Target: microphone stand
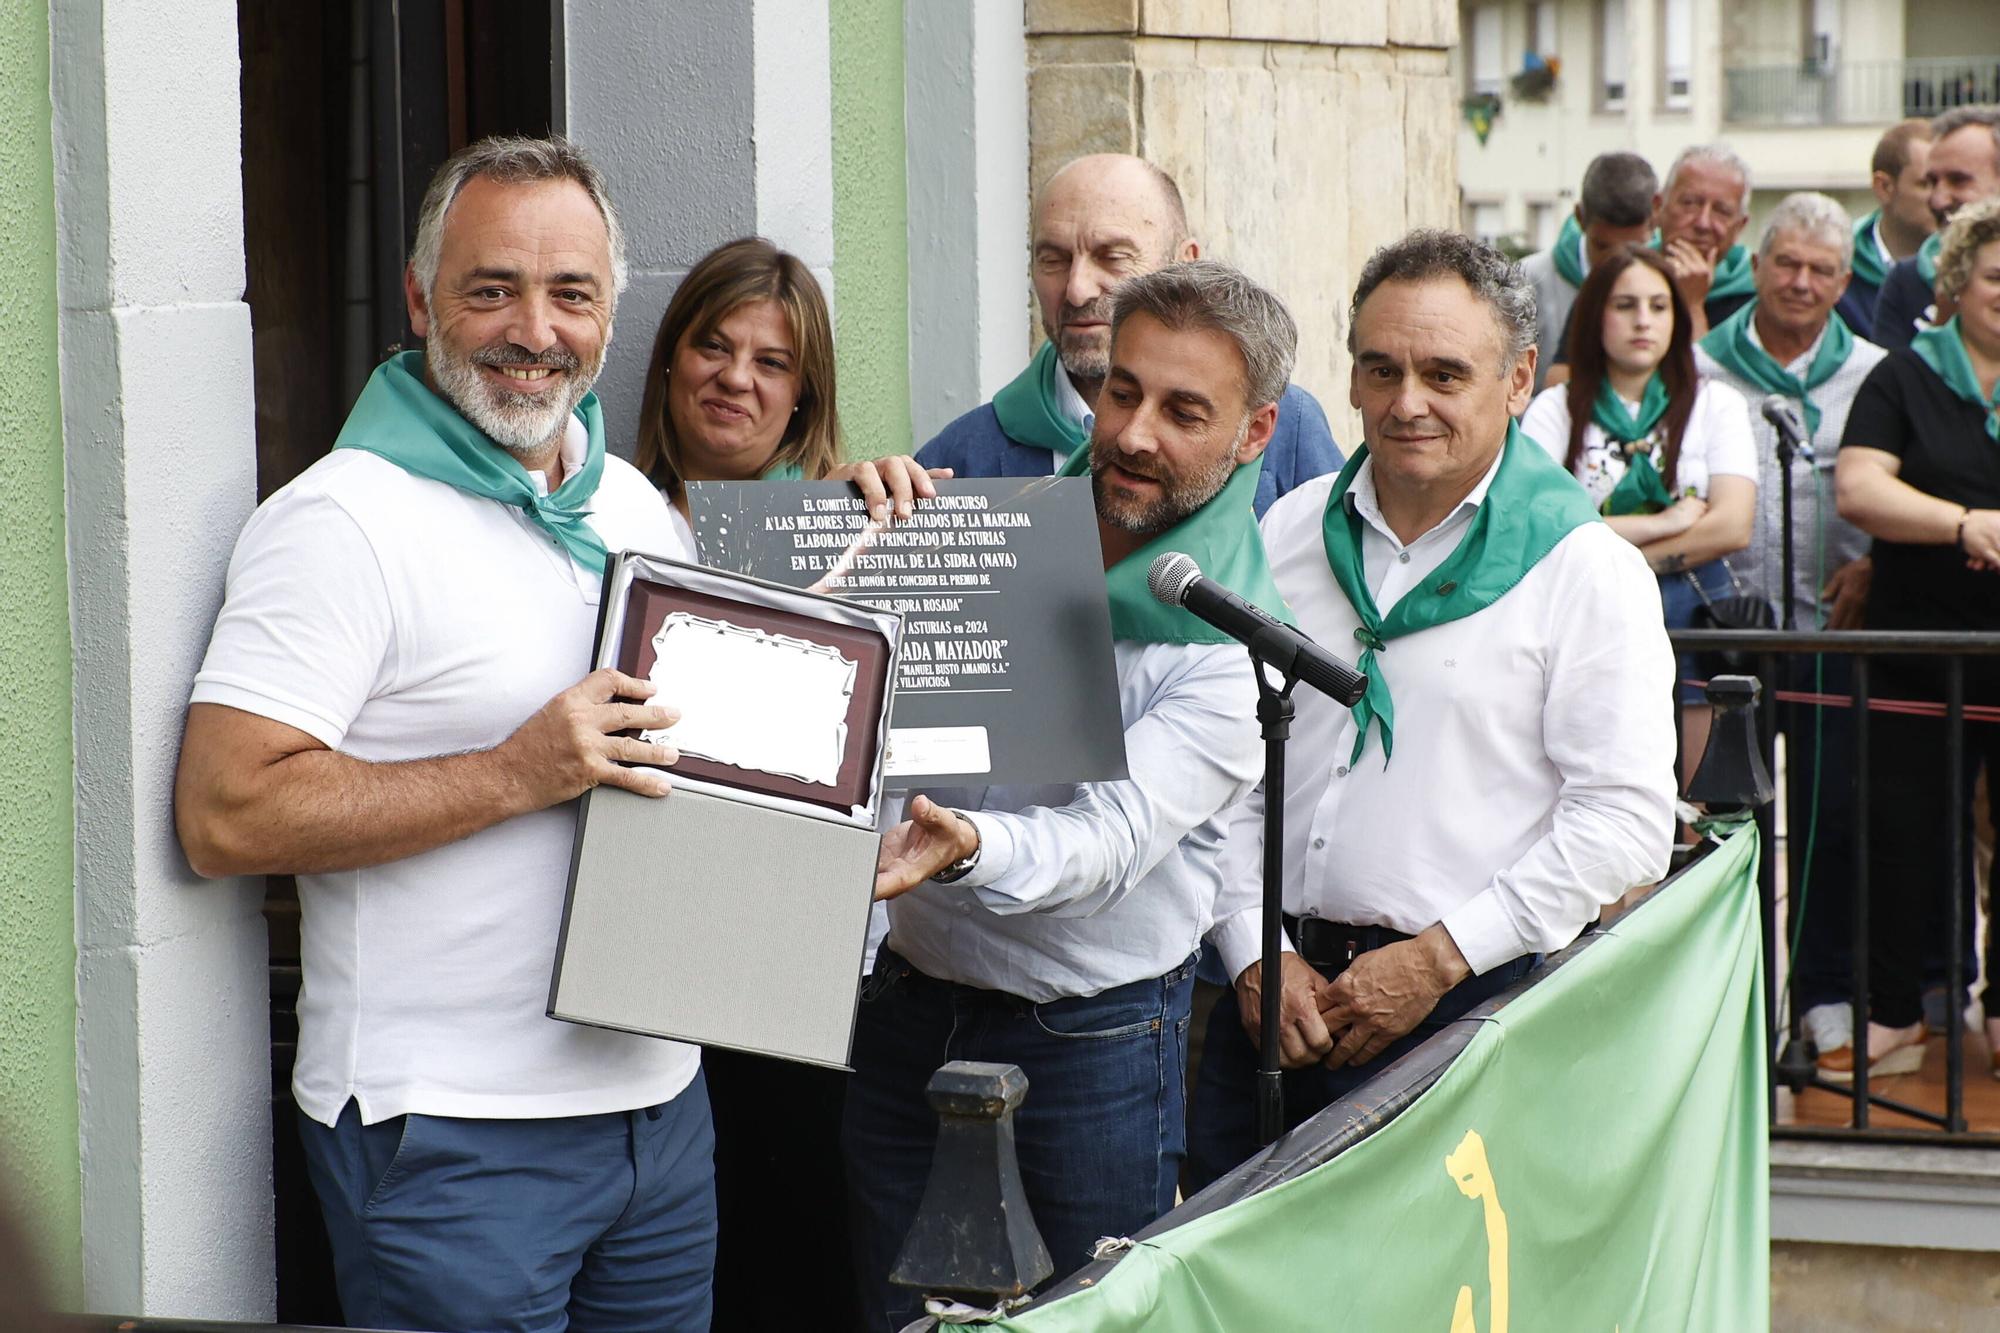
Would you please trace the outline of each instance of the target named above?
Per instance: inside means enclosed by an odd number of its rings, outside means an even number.
[[[1793,593],[1795,561],[1795,548],[1793,528],[1793,480],[1792,465],[1797,452],[1797,447],[1786,430],[1779,428],[1777,432],[1777,454],[1780,464],[1782,557],[1782,574],[1780,624],[1787,632],[1794,628]]]
[[[1259,1146],[1272,1144],[1282,1132],[1284,1117],[1279,1035],[1281,1005],[1282,893],[1286,747],[1295,713],[1292,693],[1298,678],[1285,675],[1282,687],[1274,687],[1266,676],[1264,664],[1253,661],[1259,690],[1257,714],[1265,744],[1265,787],[1263,841],[1260,1065],[1257,1082],[1257,1126]]]

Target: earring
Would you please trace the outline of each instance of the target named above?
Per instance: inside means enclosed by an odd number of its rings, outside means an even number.
[[[799,410],[799,406],[794,406],[791,410],[792,414],[796,415]]]

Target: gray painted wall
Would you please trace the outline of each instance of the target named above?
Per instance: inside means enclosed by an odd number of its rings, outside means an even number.
[[[636,439],[644,373],[660,316],[687,267],[718,244],[758,230],[753,130],[754,53],[752,8],[735,0],[593,0],[585,12],[566,7],[566,126],[606,173],[627,234],[630,285],[619,303],[607,364],[598,385],[611,450],[629,457]]]

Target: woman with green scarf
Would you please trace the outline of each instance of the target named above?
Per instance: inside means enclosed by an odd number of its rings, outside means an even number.
[[[1693,353],[1691,320],[1664,259],[1651,249],[1630,248],[1594,267],[1579,292],[1570,325],[1570,381],[1539,393],[1522,419],[1522,430],[1566,465],[1592,495],[1611,528],[1642,551],[1659,577],[1667,627],[1688,628],[1701,604],[1731,595],[1734,587],[1723,557],[1749,546],[1755,519],[1757,466],[1747,403],[1734,389],[1698,378]],[[1687,756],[1700,757],[1709,713],[1697,688],[1682,687]],[[1683,654],[1679,677],[1691,679],[1694,664]]]
[[[1956,301],[1957,316],[1889,354],[1864,380],[1848,417],[1835,473],[1839,513],[1875,538],[1866,627],[1910,631],[2000,631],[2000,198],[1964,207],[1943,234],[1937,265],[1939,291]],[[1941,908],[1954,891],[1946,857],[1952,820],[1968,820],[1972,780],[1984,762],[1991,784],[2000,771],[2000,727],[1967,725],[1963,792],[1950,792],[1941,768],[1947,740],[1944,719],[1876,712],[1870,723],[1876,781],[1871,785],[1870,836],[1869,1058],[1871,1074],[1905,1073],[1921,1066],[1925,1041],[1921,999],[1925,943],[1943,932]],[[1876,658],[1874,696],[1941,701],[1948,687],[1944,658]],[[2000,705],[2000,658],[1964,659],[1965,703]],[[2000,1042],[2000,990],[1989,982],[1984,999],[1989,1051]],[[1822,1075],[1852,1077],[1852,1047],[1821,1056]],[[1989,918],[1988,971],[2000,955]]]

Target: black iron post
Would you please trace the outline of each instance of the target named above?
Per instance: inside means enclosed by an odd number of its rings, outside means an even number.
[[[1029,1082],[1017,1065],[959,1061],[943,1065],[931,1079],[925,1094],[941,1121],[930,1174],[920,1209],[889,1276],[893,1284],[987,1308],[1025,1295],[1053,1273],[1052,1260],[1032,1216],[1019,1171],[1013,1115],[1025,1098]]]

